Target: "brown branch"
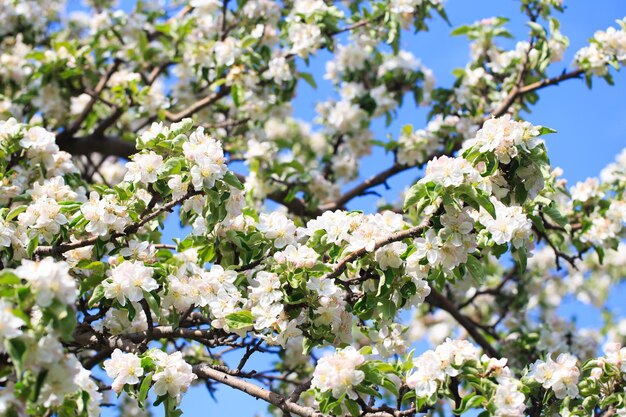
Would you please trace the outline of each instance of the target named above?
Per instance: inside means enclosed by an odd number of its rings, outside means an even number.
[[[109,240],[130,235],[137,232],[140,228],[164,212],[171,211],[176,206],[192,196],[200,194],[200,191],[191,191],[181,198],[172,201],[155,210],[139,221],[128,226],[121,232],[116,232],[111,234],[108,239]],[[99,235],[79,241],[70,243],[63,243],[52,246],[40,246],[35,251],[35,255],[40,256],[58,255],[77,248],[93,245],[100,239]]]
[[[82,137],[69,137],[57,138],[57,143],[61,150],[63,150],[73,155],[88,155],[94,153],[100,153],[105,156],[115,156],[128,159],[132,155],[137,152],[134,142],[126,141],[116,137],[110,137],[103,135],[97,137],[92,135]]]
[[[427,296],[426,301],[433,306],[441,309],[447,312],[468,332],[475,342],[479,344],[488,355],[495,358],[501,358],[500,354],[478,330],[474,322],[460,312],[454,304],[447,298],[438,292],[435,288],[431,288],[431,293]]]
[[[187,117],[191,116],[198,111],[213,104],[230,93],[231,87],[227,86],[224,86],[218,91],[195,102],[177,113],[173,113],[168,111],[165,112],[165,116],[168,121],[173,122],[177,122]]]
[[[338,199],[331,203],[321,206],[320,209],[322,211],[338,209],[342,207],[347,203],[356,197],[362,195],[369,189],[373,187],[384,183],[391,177],[397,174],[414,167],[406,165],[401,165],[396,163],[389,168],[369,178],[345,193]]]
[[[292,401],[281,395],[265,389],[243,379],[237,378],[215,369],[206,364],[194,365],[193,370],[198,377],[213,380],[245,393],[257,399],[260,399],[281,409],[283,412],[295,414],[302,417],[323,417],[322,413],[310,407],[304,406]]]
[[[319,411],[311,407],[301,405],[289,398],[261,387],[243,379],[234,376],[205,364],[193,365],[193,371],[198,377],[212,380],[218,382],[245,393],[257,399],[262,400],[279,408],[287,415],[287,413],[294,414],[303,417],[323,417],[324,415]],[[389,407],[381,407],[370,412],[361,413],[363,417],[400,417],[412,415],[417,411],[413,408],[408,410],[396,410]]]
[[[384,18],[385,14],[381,14],[372,18],[364,19],[344,27],[336,30],[329,33],[329,36],[333,36],[350,31],[354,30],[372,23],[376,23]]]
[[[97,101],[98,97],[105,87],[110,78],[115,72],[121,64],[121,60],[115,59],[109,66],[97,84],[92,95],[90,95],[90,100],[74,122],[73,122],[71,126],[57,135],[58,138],[70,137],[80,129],[80,127],[90,112]]]
[[[331,203],[320,206],[319,211],[333,210],[342,208],[353,199],[359,196],[366,194],[369,189],[385,183],[392,177],[398,174],[414,167],[421,168],[424,164],[416,166],[402,165],[395,163],[391,167],[369,178],[346,192],[335,201]],[[556,85],[563,81],[570,79],[579,78],[585,72],[582,70],[576,70],[556,77],[544,79],[527,85],[520,88],[514,88],[504,101],[492,114],[481,121],[480,126],[493,117],[499,117],[505,114],[509,108],[517,98],[529,93],[552,85]],[[452,154],[460,149],[462,143],[457,143],[449,152],[438,151],[428,156],[425,161],[433,160],[433,158],[447,154]]]
[[[372,252],[388,244],[417,236],[423,232],[425,228],[425,225],[419,225],[392,234],[382,239],[376,241]],[[322,279],[333,279],[339,277],[347,268],[348,264],[367,254],[369,252],[364,248],[352,252],[345,257],[341,259],[341,261],[334,266],[332,271],[326,274]]]
[[[505,114],[516,99],[526,94],[552,85],[556,85],[563,81],[570,79],[579,79],[584,72],[581,68],[570,72],[565,72],[559,76],[551,78],[547,78],[521,87],[515,86],[501,104],[492,112],[490,117],[499,117]]]

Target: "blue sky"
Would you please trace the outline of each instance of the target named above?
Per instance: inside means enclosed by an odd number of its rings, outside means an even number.
[[[540,92],[540,101],[526,118],[534,124],[546,125],[555,129],[559,132],[546,138],[552,165],[562,167],[570,184],[598,174],[626,144],[626,73],[615,74],[615,87],[608,86],[603,80],[595,80],[593,90],[588,90],[583,81],[571,80],[559,86],[548,88]],[[438,86],[449,86],[453,82],[452,69],[465,66],[469,56],[468,43],[464,37],[449,37],[451,28],[438,17],[432,21],[430,33],[407,34],[402,38],[401,47],[414,53],[427,66],[434,70]],[[567,10],[562,16],[562,32],[570,38],[570,47],[562,63],[555,64],[551,74],[556,75],[569,66],[576,50],[585,45],[595,31],[614,25],[614,20],[625,16],[626,8],[623,0],[566,0]],[[190,390],[183,400],[182,407],[185,417],[216,416],[242,416],[265,415],[266,404],[226,387],[220,387],[216,394],[217,402],[210,398],[202,386]],[[448,0],[446,9],[453,26],[470,23],[485,17],[498,16],[511,17],[509,27],[519,39],[526,39],[525,19],[519,12],[519,0]],[[334,96],[333,89],[322,77],[328,53],[320,53],[306,70],[316,77],[318,89],[313,91],[305,82],[300,86],[294,105],[295,117],[310,121],[315,117],[315,102]],[[387,130],[382,122],[375,123],[373,129],[377,139],[384,139],[388,133],[396,137],[404,124],[410,123],[419,128],[427,124],[425,109],[416,110],[411,100],[407,100],[396,121]],[[392,163],[391,157],[377,150],[362,162],[361,180],[383,170]],[[576,302],[563,307],[562,313],[567,316],[577,315],[581,325],[592,325],[598,322],[598,314],[588,308],[581,308]],[[411,171],[390,179],[391,190],[377,189],[384,197],[394,200],[398,193],[416,177],[418,171]],[[348,208],[372,212],[378,197],[368,196],[356,199]],[[165,233],[168,239],[183,234],[173,220]],[[624,293],[623,287],[611,297],[610,306],[618,308]],[[265,369],[267,363],[258,360],[250,365],[257,370]],[[156,417],[163,414],[160,409],[155,412]],[[116,415],[106,411],[105,416]]]

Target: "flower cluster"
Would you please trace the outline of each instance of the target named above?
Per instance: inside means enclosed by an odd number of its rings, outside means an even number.
[[[539,360],[533,363],[528,377],[540,383],[544,388],[553,390],[557,398],[562,399],[568,396],[575,399],[579,393],[578,385],[580,371],[577,365],[578,361],[575,356],[565,353],[561,353],[557,358],[555,362],[549,355],[546,362]]]
[[[599,31],[595,33],[590,45],[582,48],[576,54],[574,61],[579,67],[592,72],[596,75],[603,76],[608,73],[608,68],[607,64],[612,63],[616,65],[621,64],[626,64],[626,19],[616,21],[621,28],[617,29],[612,26],[605,31]]]
[[[336,352],[335,354],[321,358],[318,362],[313,373],[313,378],[311,382],[312,387],[322,392],[330,391],[335,398],[338,398],[345,394],[352,399],[358,398],[355,389],[363,380],[365,375],[364,372],[358,369],[364,362],[365,359],[363,355],[353,347],[350,346]]]
[[[132,353],[127,353],[123,352],[119,349],[115,349],[111,355],[110,359],[104,361],[103,367],[108,376],[113,379],[112,389],[119,394],[126,385],[134,385],[139,383],[140,379],[138,379],[144,375],[144,370],[141,364],[141,359],[136,355]]]
[[[434,350],[427,351],[414,360],[414,365],[415,369],[406,379],[407,384],[410,388],[415,389],[417,397],[428,397],[434,394],[437,390],[440,384],[445,380],[447,376],[456,376],[460,373],[459,368],[467,362],[472,361],[478,361],[480,356],[477,348],[470,343],[464,340],[452,340],[448,339]]]
[[[70,266],[65,262],[57,262],[51,257],[47,257],[39,261],[24,260],[21,265],[15,271],[17,275],[24,279],[29,283],[36,298],[37,304],[41,307],[49,307],[55,299],[64,305],[73,305],[78,295],[78,291],[75,279],[69,274]]]
[[[136,261],[124,261],[109,271],[110,278],[104,281],[104,297],[111,299],[115,299],[121,306],[125,306],[127,301],[134,302],[141,301],[144,297],[143,291],[149,292],[157,289],[159,285],[153,277],[153,273],[152,268],[145,266],[142,262]]]
[[[508,164],[513,159],[517,157],[520,151],[527,153],[541,142],[537,137],[539,134],[539,128],[534,126],[527,122],[519,122],[511,119],[510,115],[506,115],[502,117],[489,119],[484,123],[482,128],[477,132],[475,138],[466,142],[465,147],[478,146],[481,153],[492,152],[501,163]]]
[[[197,191],[204,187],[209,188],[213,187],[217,179],[221,179],[225,174],[227,170],[225,163],[225,159],[222,148],[219,142],[204,133],[204,129],[200,127],[188,137],[190,139],[183,144],[183,154],[188,160],[194,162],[190,172],[193,186]]]
[[[185,393],[190,385],[197,377],[193,372],[191,366],[184,360],[181,352],[176,352],[169,354],[160,350],[153,350],[148,354],[154,358],[154,362],[157,368],[151,379],[155,382],[153,387],[155,394],[159,396],[168,395],[175,399],[179,402],[183,393]]]
[[[427,164],[424,177],[419,181],[423,183],[429,183],[431,182],[444,187],[457,187],[463,184],[473,184],[481,181],[480,173],[473,167],[471,163],[461,157],[450,157],[444,156],[434,158]]]
[[[497,244],[505,244],[510,242],[515,248],[526,247],[532,235],[532,223],[524,212],[523,207],[519,206],[506,206],[497,200],[492,198],[496,213],[495,218],[485,211],[481,211],[478,219],[485,227],[490,234],[493,241]]]

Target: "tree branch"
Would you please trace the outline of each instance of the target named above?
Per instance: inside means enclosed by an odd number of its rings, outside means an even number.
[[[417,236],[423,232],[425,228],[425,225],[419,225],[392,234],[385,238],[376,241],[374,248],[371,252],[373,252],[382,247],[388,244]],[[341,259],[341,261],[334,266],[332,271],[326,274],[322,279],[333,279],[338,277],[346,270],[348,263],[352,262],[368,253],[368,251],[364,248],[352,252],[345,257]]]
[[[474,322],[460,312],[454,304],[447,298],[441,294],[434,288],[431,287],[431,293],[427,296],[426,301],[433,306],[441,309],[449,313],[470,335],[483,349],[489,356],[496,358],[501,358],[500,354],[478,330]]]
[[[200,191],[191,191],[181,198],[172,201],[155,210],[139,221],[128,226],[121,232],[112,233],[108,238],[109,241],[116,238],[130,235],[137,232],[144,225],[166,211],[171,211],[176,206],[192,196],[200,194]],[[70,243],[63,243],[52,246],[40,246],[35,251],[35,255],[41,256],[58,255],[71,250],[95,244],[101,237],[99,235],[79,241]]]
[[[203,364],[193,366],[194,373],[201,378],[210,379],[231,387],[252,396],[257,399],[260,399],[279,408],[285,412],[292,413],[302,417],[323,417],[322,413],[310,407],[304,406],[292,401],[281,395],[258,386],[252,383],[212,368],[209,365]]]

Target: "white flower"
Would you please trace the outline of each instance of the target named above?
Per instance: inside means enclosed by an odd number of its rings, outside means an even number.
[[[204,13],[211,14],[218,10],[222,5],[221,1],[217,0],[191,0],[189,3],[190,6],[199,9]]]
[[[78,371],[75,376],[73,381],[76,386],[89,394],[89,398],[87,406],[87,409],[89,417],[96,417],[100,416],[100,407],[103,397],[102,393],[99,391],[99,387],[91,377],[91,372],[83,368],[81,364],[77,361],[76,367]]]
[[[421,398],[428,397],[435,393],[439,383],[445,379],[445,375],[441,367],[441,362],[435,352],[429,350],[423,354],[414,361],[415,371],[406,378],[407,387],[415,389],[417,398]]]
[[[189,184],[187,181],[183,181],[183,177],[180,175],[173,175],[168,182],[168,186],[172,191],[172,198],[177,201],[187,194]]]
[[[4,341],[17,337],[22,335],[22,331],[20,328],[25,324],[23,320],[15,316],[12,311],[14,307],[4,300],[0,300],[0,352],[5,352],[5,346]]]
[[[415,255],[420,259],[426,258],[429,264],[434,265],[440,264],[441,254],[440,249],[442,244],[441,240],[434,229],[429,229],[423,238],[417,238],[414,243],[416,250]]]
[[[274,257],[278,263],[289,263],[293,265],[297,268],[312,268],[316,263],[319,256],[314,250],[307,246],[303,245],[294,246],[290,244],[286,246],[283,251],[274,253]]]
[[[136,261],[125,261],[120,264],[109,271],[110,278],[104,281],[103,284],[105,290],[104,297],[110,299],[117,299],[121,306],[126,306],[126,300],[133,302],[138,302],[144,298],[143,291],[149,292],[157,289],[159,286],[152,276],[152,268],[146,267],[142,262]]]
[[[156,365],[160,368],[151,378],[155,383],[153,387],[155,394],[159,396],[167,394],[179,401],[182,393],[186,392],[191,382],[198,377],[193,373],[192,368],[183,358],[181,352],[175,352],[169,355],[161,351],[154,351]]]
[[[89,221],[85,229],[88,233],[92,233],[101,236],[107,235],[111,229],[120,232],[123,230],[130,220],[130,218],[125,207],[117,203],[115,196],[109,194],[103,195],[101,199],[97,192],[91,192],[88,201],[81,206],[81,211],[85,219]]]
[[[259,222],[257,225],[257,229],[264,234],[266,238],[274,240],[274,246],[279,249],[291,244],[295,243],[295,239],[296,227],[294,223],[283,214],[279,212],[273,212],[269,215],[262,213],[259,218]]]
[[[447,187],[456,187],[466,183],[470,183],[479,182],[481,178],[477,170],[466,160],[460,157],[455,158],[444,155],[443,156],[434,158],[428,162],[425,172],[425,176],[419,181],[425,183],[432,182]]]
[[[128,318],[128,311],[121,309],[115,309],[113,308],[108,310],[103,320],[93,325],[94,329],[101,331],[106,328],[111,334],[116,335],[126,333],[142,332],[148,329],[147,319],[145,313],[140,305],[135,302],[133,305],[136,312],[135,316],[131,322]]]
[[[398,141],[398,154],[397,156],[399,164],[412,165],[424,163],[427,156],[431,154],[440,147],[441,140],[435,133],[422,129],[421,129],[410,132],[403,130],[403,131]]]
[[[9,247],[11,246],[12,242],[15,237],[16,230],[15,226],[11,223],[7,222],[3,219],[0,219],[0,246]]]
[[[71,100],[70,113],[73,115],[77,115],[81,114],[91,100],[91,95],[84,93],[76,97],[72,97]]]
[[[319,26],[312,24],[307,24],[298,22],[291,25],[288,30],[289,39],[292,44],[291,52],[305,58],[311,53],[314,53],[321,45],[323,41],[321,34],[321,30]]]
[[[60,232],[60,226],[66,224],[68,221],[64,214],[60,213],[61,207],[56,200],[48,197],[42,197],[32,202],[25,211],[19,214],[18,219],[19,224],[24,227],[30,228],[35,233],[29,234],[34,238],[39,232],[50,243],[55,235]]]
[[[478,349],[466,340],[456,340],[446,339],[446,341],[437,347],[435,351],[429,350],[425,352],[414,361],[415,371],[407,377],[407,385],[411,388],[415,388],[417,397],[422,398],[431,396],[435,393],[440,382],[444,381],[447,376],[456,376],[460,373],[459,368],[469,361],[478,361],[479,357]]]
[[[367,117],[367,113],[358,105],[354,104],[347,100],[342,100],[335,103],[334,107],[331,109],[327,118],[328,124],[334,128],[339,132],[347,132],[353,130],[355,130],[360,127],[362,121]]]
[[[139,73],[131,72],[125,69],[121,69],[114,73],[110,78],[107,83],[111,87],[117,87],[128,88],[132,84],[137,83],[141,80],[141,76]]]
[[[282,296],[282,292],[280,290],[281,283],[277,274],[265,271],[261,271],[257,273],[252,281],[252,285],[248,287],[249,291],[249,299],[256,305],[267,307],[281,300]]]
[[[531,370],[528,377],[533,379],[542,384],[543,387],[547,389],[552,388],[557,398],[562,399],[568,396],[572,398],[576,398],[579,392],[578,387],[578,382],[580,371],[577,366],[577,358],[570,354],[566,353],[561,353],[554,362],[549,355],[546,362],[539,360],[531,365]]]
[[[622,372],[626,372],[626,347],[623,348],[620,343],[608,343],[604,345],[603,349],[605,353],[607,362],[608,362],[618,367]]]
[[[130,353],[124,353],[119,349],[115,349],[110,358],[104,362],[104,369],[108,376],[114,379],[112,386],[112,388],[116,393],[120,393],[125,385],[133,385],[139,383],[139,378],[145,373],[141,365],[141,360],[137,355]]]
[[[194,163],[191,169],[192,181],[195,189],[198,190],[204,187],[210,188],[214,186],[216,180],[222,178],[227,171],[224,154],[220,143],[214,139],[204,134],[204,129],[200,127],[189,136],[189,141],[183,144],[183,152],[185,157]]]
[[[390,12],[398,14],[410,14],[415,12],[415,8],[422,4],[422,0],[391,0],[390,5]]]
[[[579,182],[574,186],[570,188],[570,192],[572,200],[576,200],[584,203],[589,200],[595,198],[601,198],[605,195],[599,190],[599,182],[597,178],[588,178],[583,182]]]
[[[149,128],[142,132],[138,139],[139,143],[144,145],[152,140],[156,138],[160,135],[167,137],[169,133],[169,128],[162,123],[164,122],[153,122]]]
[[[496,410],[495,415],[498,417],[522,417],[526,408],[525,403],[525,395],[519,391],[520,382],[512,378],[504,378],[499,381],[493,400]]]
[[[496,217],[495,219],[483,209],[479,217],[479,221],[484,225],[491,234],[493,241],[497,244],[504,244],[510,242],[517,248],[522,247],[529,241],[532,231],[532,223],[524,213],[522,206],[506,206],[493,197],[491,200],[495,207]]]
[[[283,305],[279,303],[275,303],[267,305],[263,303],[261,303],[252,307],[251,312],[254,317],[254,330],[260,331],[264,329],[271,329],[280,324],[282,314],[284,309]]]
[[[232,66],[240,53],[240,49],[235,38],[228,37],[223,41],[219,41],[215,43],[213,48],[215,55],[215,60],[216,66]]]
[[[23,260],[21,265],[16,270],[16,274],[30,283],[32,289],[36,296],[36,301],[39,306],[44,307],[50,306],[55,299],[66,305],[73,305],[78,295],[78,291],[76,283],[74,279],[69,273],[69,266],[65,261],[57,262],[51,257],[47,257],[39,261]]]
[[[28,150],[29,157],[39,154],[51,154],[57,152],[59,149],[55,142],[55,135],[41,127],[36,126],[29,129],[25,133],[23,138],[19,142],[21,146]]]
[[[519,122],[512,120],[509,114],[500,117],[487,120],[476,134],[475,139],[467,141],[464,146],[468,147],[476,145],[480,147],[480,152],[493,152],[500,162],[507,164],[518,155],[520,150],[528,152],[542,142],[536,137],[540,134],[538,128],[526,122]]]
[[[263,77],[274,80],[277,83],[287,82],[292,80],[293,76],[291,72],[291,69],[285,57],[279,56],[271,59],[268,65],[268,69],[263,73]]]
[[[357,395],[353,388],[362,382],[365,376],[363,371],[356,369],[364,363],[365,359],[361,353],[357,351],[354,347],[349,346],[332,355],[321,358],[316,365],[313,375],[311,386],[323,392],[328,391],[332,391],[333,397],[338,398],[345,393],[349,398],[356,399]]]
[[[407,246],[404,242],[394,242],[381,248],[376,251],[375,255],[375,259],[379,265],[382,270],[387,270],[389,267],[394,268],[398,268],[402,265],[403,261],[400,256],[406,252]]]
[[[152,183],[156,182],[158,178],[157,176],[163,165],[163,157],[152,151],[148,153],[142,154],[135,154],[133,157],[133,161],[131,161],[126,164],[127,171],[124,178],[125,181],[134,182],[140,182],[144,184]]]

